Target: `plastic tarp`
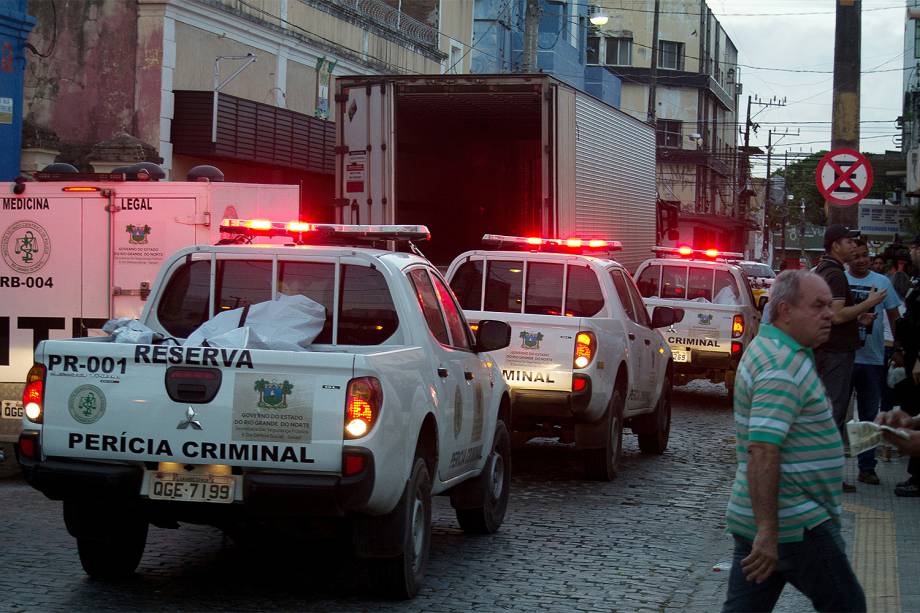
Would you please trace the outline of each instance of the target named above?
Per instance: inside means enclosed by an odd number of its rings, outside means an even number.
[[[182,346],[207,346],[223,348],[238,348],[295,351],[305,351],[322,330],[326,320],[326,314],[324,306],[302,295],[282,295],[275,300],[263,302],[219,313],[196,329],[184,342]]]
[[[152,344],[155,336],[160,337],[153,330],[131,317],[124,317],[107,321],[101,329],[114,337],[114,342],[133,344]]]

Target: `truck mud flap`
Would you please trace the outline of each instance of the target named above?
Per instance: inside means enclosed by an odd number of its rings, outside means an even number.
[[[405,506],[407,501],[408,479],[398,503],[391,512],[380,516],[357,516],[352,523],[352,536],[355,555],[362,558],[386,558],[398,556],[402,552],[406,529],[405,514]]]

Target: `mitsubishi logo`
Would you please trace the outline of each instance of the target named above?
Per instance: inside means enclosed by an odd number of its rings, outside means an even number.
[[[190,427],[196,430],[202,430],[201,422],[196,419],[197,415],[193,408],[189,406],[185,414],[185,418],[178,423],[177,429],[186,429]]]
[[[677,331],[676,330],[673,325],[668,326],[667,331],[666,329],[667,332],[672,334],[676,334]]]

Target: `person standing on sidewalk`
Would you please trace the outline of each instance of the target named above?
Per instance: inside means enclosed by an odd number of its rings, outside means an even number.
[[[814,366],[813,348],[825,342],[830,334],[833,314],[831,290],[820,276],[807,270],[786,270],[777,276],[770,290],[771,324],[762,324],[758,335],[749,345],[738,366],[734,405],[738,465],[726,516],[727,531],[734,536],[735,547],[724,611],[771,611],[788,582],[805,594],[818,611],[866,611],[865,595],[849,563],[840,531],[840,499],[844,460],[842,441],[832,415],[830,402]]]
[[[826,228],[824,239],[825,254],[814,271],[824,279],[832,292],[833,300],[833,324],[828,340],[815,350],[817,371],[832,404],[834,420],[842,436],[852,390],[851,381],[856,349],[860,346],[859,325],[869,326],[875,317],[874,309],[885,297],[884,291],[871,291],[861,303],[855,304],[843,265],[852,259],[856,245],[855,240],[861,233],[839,224],[832,224]],[[855,491],[855,486],[844,482],[843,487],[844,492]]]
[[[887,277],[869,269],[870,261],[866,242],[862,238],[854,240],[856,244],[852,258],[847,265],[847,278],[854,301],[860,303],[874,290],[884,290],[885,298],[875,309],[876,320],[872,326],[861,326],[859,333],[864,345],[856,350],[851,387],[856,390],[859,420],[872,421],[878,416],[883,389],[887,388],[883,312],[893,330],[899,315],[900,300]],[[876,458],[874,449],[858,455],[858,481],[877,486],[880,482],[875,470]]]
[[[920,412],[920,234],[914,237],[910,249],[910,256],[916,272],[905,298],[906,309],[904,314],[894,325],[894,339],[895,345],[892,360],[894,364],[904,366],[906,378],[895,386],[894,392],[898,403],[905,414],[917,416]],[[897,485],[894,493],[899,496],[912,497],[920,497],[920,457],[912,456],[908,465],[909,479]]]

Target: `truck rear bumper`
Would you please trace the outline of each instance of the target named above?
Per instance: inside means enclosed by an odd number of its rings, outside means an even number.
[[[585,377],[586,383],[585,389],[579,392],[534,390],[530,389],[511,389],[512,412],[513,422],[515,429],[545,420],[557,422],[578,423],[589,420],[586,415],[586,411],[591,403],[592,393],[590,378]]]
[[[272,471],[244,471],[242,477],[243,500],[229,505],[219,505],[204,503],[151,501],[140,493],[145,469],[140,465],[107,464],[96,462],[58,458],[50,458],[40,462],[20,458],[25,476],[29,484],[52,500],[116,500],[146,503],[158,514],[199,515],[205,509],[217,516],[233,515],[250,516],[314,516],[335,517],[363,507],[369,499],[373,489],[375,469],[373,455],[365,449],[348,448],[350,453],[357,452],[366,456],[367,463],[364,471],[352,477],[333,475],[313,475]]]
[[[688,363],[684,362],[680,362],[674,363],[675,372],[680,373],[693,373],[708,370],[734,370],[737,362],[730,354],[722,352],[717,352],[693,350],[691,356],[692,361]]]

